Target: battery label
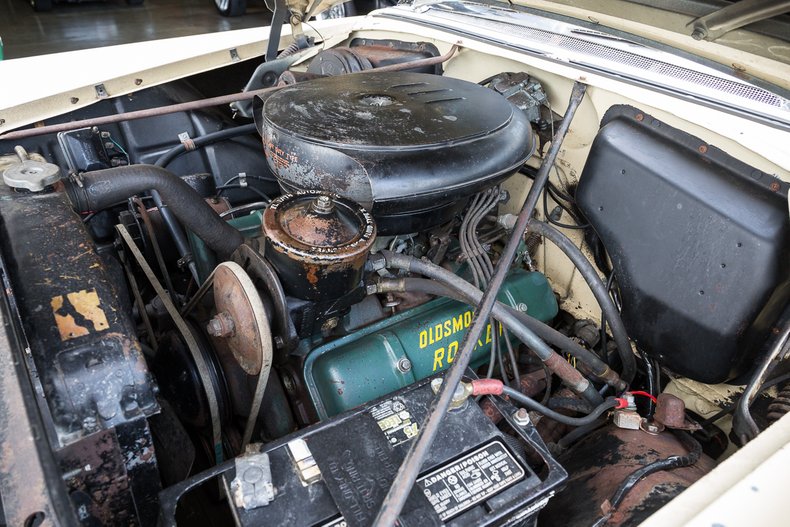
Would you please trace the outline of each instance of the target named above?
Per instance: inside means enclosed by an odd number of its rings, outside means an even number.
[[[419,428],[417,424],[403,402],[396,398],[384,401],[370,409],[370,413],[386,437],[391,446],[395,446],[409,440],[417,435]]]
[[[321,525],[320,527],[348,527],[348,525],[346,521],[343,516],[341,516]]]
[[[418,479],[417,483],[441,519],[445,521],[470,508],[482,501],[521,480],[525,474],[524,470],[501,442],[495,441],[464,456]]]

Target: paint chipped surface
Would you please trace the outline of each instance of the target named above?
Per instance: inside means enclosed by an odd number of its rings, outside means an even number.
[[[99,298],[95,289],[83,290],[53,297],[50,303],[58,330],[62,341],[68,340],[98,332],[107,330],[109,326],[106,315],[101,307]]]

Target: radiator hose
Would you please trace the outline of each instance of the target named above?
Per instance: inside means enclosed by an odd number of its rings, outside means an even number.
[[[244,242],[240,232],[222,220],[197,192],[184,181],[164,168],[143,164],[137,164],[79,174],[66,181],[66,190],[77,212],[84,213],[101,210],[137,194],[152,190],[157,191],[173,213],[183,225],[198,236],[222,258],[227,258]]]

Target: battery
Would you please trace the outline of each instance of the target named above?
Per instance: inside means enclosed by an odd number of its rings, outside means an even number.
[[[160,497],[163,517],[160,525],[175,525],[174,513],[179,497],[198,484],[214,476],[224,477],[228,485],[237,526],[278,525],[317,527],[365,527],[372,524],[403,460],[419,432],[435,394],[430,383],[434,376],[362,406],[263,446],[243,456],[163,491]],[[441,526],[532,525],[532,520],[567,477],[565,471],[554,461],[532,425],[516,426],[511,416],[515,410],[509,403],[498,401],[504,419],[497,428],[472,397],[459,407],[449,410],[443,418],[436,438],[399,518],[401,527]]]

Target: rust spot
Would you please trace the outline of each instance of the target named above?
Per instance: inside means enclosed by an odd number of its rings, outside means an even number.
[[[317,285],[319,281],[319,277],[317,275],[318,267],[314,265],[306,265],[306,277],[308,281],[311,285]]]
[[[704,154],[707,152],[708,148],[706,145],[701,145],[698,147],[698,151],[703,154]]]
[[[635,119],[640,122],[643,121],[644,117],[644,115],[640,113],[638,114],[636,114]]]
[[[779,183],[775,181],[770,184],[770,188],[773,192],[777,192],[779,191],[781,187]]]
[[[95,332],[107,330],[109,326],[105,313],[101,307],[99,298],[95,289],[91,289],[60,295],[52,298],[50,303],[61,340],[65,341]]]

